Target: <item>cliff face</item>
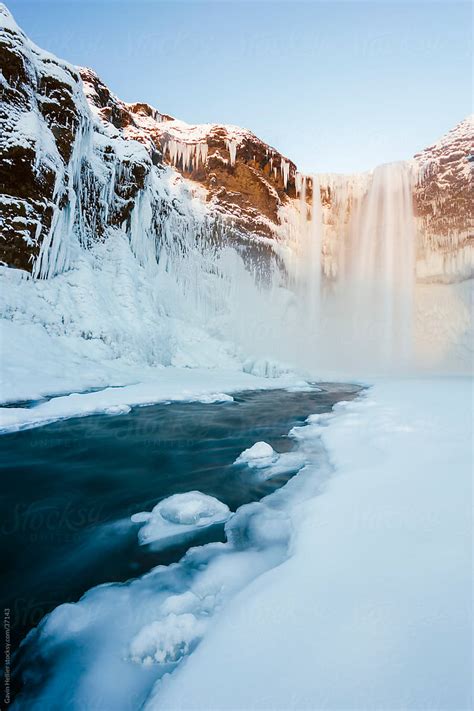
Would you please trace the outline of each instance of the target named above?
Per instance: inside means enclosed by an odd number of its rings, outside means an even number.
[[[45,277],[68,269],[74,245],[84,247],[105,237],[108,228],[121,226],[133,237],[134,210],[139,203],[147,202],[145,229],[154,232],[158,244],[171,224],[174,231],[189,211],[191,202],[197,191],[208,221],[223,225],[229,236],[247,239],[275,236],[279,223],[279,208],[294,190],[295,166],[248,131],[236,127],[215,125],[189,126],[143,103],[126,104],[115,97],[90,69],[78,69],[42,51],[29,41],[3,5],[0,9],[0,59],[3,71],[0,111],[0,219],[2,228],[1,259],[3,263]],[[202,221],[202,209],[195,218]],[[183,223],[177,231],[187,229]]]
[[[76,68],[39,49],[23,34],[4,6],[0,6],[0,59],[3,71],[0,108],[0,186],[1,262],[45,278],[68,269],[78,248],[87,248],[106,237],[110,228],[124,229],[137,256],[143,248],[140,232],[154,238],[158,254],[160,242],[205,227],[220,239],[262,245],[265,250],[277,248],[280,240],[294,243],[313,203],[313,182],[317,187],[322,223],[322,265],[326,276],[334,277],[343,270],[342,244],[353,238],[354,216],[367,199],[373,174],[354,176],[321,175],[307,178],[297,173],[295,165],[247,130],[228,125],[189,125],[142,103],[126,104],[116,97],[91,69]],[[413,177],[413,204],[417,227],[418,272],[422,278],[459,279],[469,275],[473,229],[470,168],[472,121],[466,120],[433,146],[418,154],[410,163]]]
[[[415,216],[417,221],[419,275],[423,277],[465,278],[472,273],[474,233],[473,195],[474,125],[472,115],[460,123],[439,141],[413,157],[417,168],[416,180],[413,192]]]
[[[112,123],[126,139],[137,140],[146,146],[155,163],[163,162],[177,170],[184,177],[206,188],[206,201],[223,216],[232,219],[240,229],[257,235],[272,236],[279,221],[278,208],[295,194],[296,166],[249,131],[236,126],[213,124],[191,125],[161,113],[147,104],[139,103],[127,104],[114,97],[91,69],[80,69],[87,99],[102,121]]]
[[[0,39],[0,56],[3,75],[1,89],[0,120],[0,185],[2,196],[0,217],[2,230],[2,260],[9,265],[31,270],[44,236],[51,230],[55,208],[67,202],[67,184],[60,186],[57,176],[71,160],[72,149],[80,126],[81,112],[85,111],[78,73],[71,67],[34,47],[18,29],[4,7],[0,7],[2,27]]]
[[[46,277],[66,270],[78,248],[86,248],[106,237],[107,230],[119,226],[126,230],[136,255],[140,250],[137,222],[142,233],[153,232],[159,237],[163,235],[165,224],[172,227],[178,235],[190,225],[178,203],[187,199],[183,186],[174,184],[169,171],[153,148],[151,141],[141,143],[126,136],[127,114],[120,114],[113,103],[103,119],[96,115],[96,106],[88,103],[79,71],[39,49],[26,38],[3,5],[0,9],[2,25],[0,36],[0,55],[3,71],[0,112],[0,177],[1,185],[0,218],[2,229],[1,258],[4,264],[31,271],[35,276]],[[111,92],[100,86],[100,98],[105,105]],[[139,203],[142,215],[136,215]]]

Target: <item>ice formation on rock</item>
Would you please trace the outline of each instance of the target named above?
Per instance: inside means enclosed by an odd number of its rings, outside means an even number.
[[[289,162],[282,158],[281,161],[280,169],[285,189],[286,189],[288,185],[290,166]]]
[[[417,272],[419,279],[426,282],[435,281],[451,282],[469,278],[474,274],[474,248],[473,244],[474,222],[474,213],[472,208],[474,156],[473,140],[474,132],[474,119],[472,115],[461,122],[436,143],[417,154],[414,159],[414,172],[415,182],[413,190],[417,232]]]
[[[170,139],[164,141],[163,148],[163,153],[168,156],[171,163],[174,167],[190,172],[198,170],[200,166],[206,163],[208,152],[208,146],[206,142],[190,143]]]
[[[226,147],[229,153],[230,162],[231,166],[234,166],[235,164],[237,152],[237,146],[238,144],[237,139],[226,139]]]

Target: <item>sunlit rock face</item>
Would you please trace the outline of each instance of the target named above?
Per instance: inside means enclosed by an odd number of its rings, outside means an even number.
[[[191,125],[167,115],[144,103],[124,103],[112,94],[91,69],[80,69],[87,99],[102,121],[111,123],[120,131],[124,138],[136,140],[145,145],[155,163],[163,162],[172,167],[187,179],[205,188],[203,198],[210,208],[230,222],[237,231],[249,232],[257,236],[274,237],[280,223],[279,208],[295,195],[295,182],[296,166],[249,131],[233,125],[205,124]]]
[[[417,171],[416,182],[413,193],[418,235],[418,277],[426,280],[437,279],[448,281],[460,280],[472,275],[473,262],[474,222],[473,208],[474,128],[472,115],[460,123],[439,141],[415,156]]]

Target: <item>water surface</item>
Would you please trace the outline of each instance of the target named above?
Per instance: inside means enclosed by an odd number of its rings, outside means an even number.
[[[0,436],[2,491],[1,512],[0,561],[4,574],[0,587],[2,605],[11,609],[13,650],[25,635],[50,610],[64,602],[77,600],[87,590],[100,583],[124,581],[150,570],[153,566],[177,561],[190,546],[224,538],[223,526],[216,526],[197,533],[193,540],[158,552],[137,544],[137,526],[130,523],[130,514],[151,509],[160,500],[172,494],[195,490],[217,497],[234,511],[243,504],[260,499],[285,483],[292,473],[265,481],[249,468],[232,466],[239,454],[259,440],[266,440],[279,452],[288,451],[293,445],[287,434],[291,427],[304,421],[309,414],[329,411],[336,402],[354,398],[360,388],[327,383],[309,392],[268,391],[247,392],[236,395],[233,402],[205,404],[195,403],[174,403],[135,408],[130,413],[117,416],[98,415],[61,421],[42,427]]]

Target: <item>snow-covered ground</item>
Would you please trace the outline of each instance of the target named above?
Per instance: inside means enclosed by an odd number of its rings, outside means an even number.
[[[53,708],[67,694],[72,709],[96,708],[101,711],[145,709],[215,710],[314,709],[469,709],[471,685],[471,486],[472,382],[466,377],[379,380],[355,402],[338,404],[332,414],[316,415],[290,433],[305,464],[286,485],[260,502],[241,507],[226,523],[227,541],[192,549],[181,562],[124,585],[104,585],[89,592],[76,605],[62,605],[47,617],[29,643],[30,679],[34,680],[38,651],[50,673],[38,689],[31,685],[21,708]],[[327,451],[327,464],[321,464],[322,451]]]
[[[378,382],[365,398],[337,408],[334,417],[312,418],[314,423],[299,432],[304,438],[321,435],[335,472],[323,495],[298,498],[288,509],[295,530],[290,558],[252,583],[232,600],[191,657],[157,687],[147,709],[285,709],[466,709],[471,707],[471,532],[472,398],[471,382],[463,377]]]

